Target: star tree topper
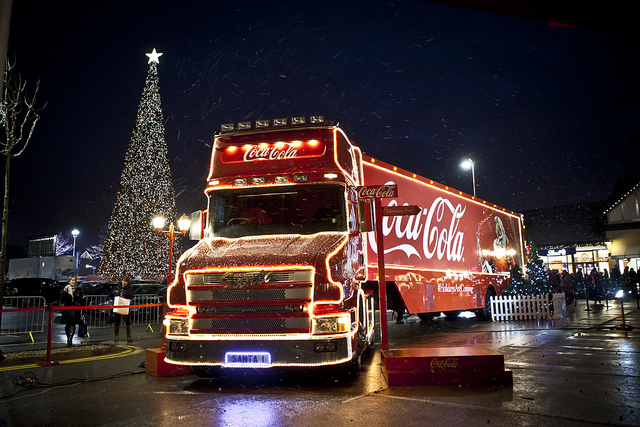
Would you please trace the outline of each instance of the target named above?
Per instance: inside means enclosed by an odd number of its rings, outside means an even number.
[[[150,57],[148,63],[150,63],[154,62],[159,63],[159,57],[164,54],[162,53],[158,53],[155,48],[154,48],[152,52],[150,53],[146,53],[146,56]]]

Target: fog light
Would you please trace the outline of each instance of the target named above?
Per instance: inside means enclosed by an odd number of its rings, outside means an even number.
[[[175,352],[186,352],[187,348],[186,344],[181,342],[171,342],[169,346],[170,351]]]

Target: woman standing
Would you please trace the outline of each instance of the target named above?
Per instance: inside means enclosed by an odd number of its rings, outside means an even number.
[[[68,284],[61,292],[60,300],[63,306],[78,306],[82,304],[83,295],[81,290],[77,287],[77,281],[76,277],[70,277]],[[72,345],[73,337],[75,333],[75,324],[82,325],[81,309],[69,310],[63,310],[62,314],[63,322],[65,325],[65,331],[67,338],[67,345]]]
[[[115,335],[114,342],[118,342],[120,325],[121,318],[124,317],[124,322],[126,326],[127,337],[127,341],[132,343],[131,330],[131,325],[127,307],[127,313],[128,314],[124,315],[114,312],[114,331]],[[127,276],[122,281],[121,285],[114,293],[114,297],[117,296],[130,300],[134,298],[134,291],[131,285],[131,278]]]

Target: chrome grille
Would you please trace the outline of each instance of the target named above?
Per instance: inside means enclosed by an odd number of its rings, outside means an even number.
[[[311,283],[313,274],[312,270],[295,270],[273,271],[266,270],[256,271],[234,271],[230,270],[226,272],[199,273],[187,275],[187,285],[229,285],[244,286],[278,283]]]
[[[235,301],[248,300],[261,300],[282,299],[286,299],[286,294],[285,289],[268,289],[246,290],[231,290],[223,289],[221,290],[217,290],[211,291],[211,299],[214,300]]]

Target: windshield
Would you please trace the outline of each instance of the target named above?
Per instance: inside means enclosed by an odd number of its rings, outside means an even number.
[[[278,187],[242,188],[214,191],[210,192],[209,219],[209,228],[213,237],[236,237],[272,234],[311,234],[326,231],[346,231],[345,216],[345,191],[343,185],[301,185]]]

